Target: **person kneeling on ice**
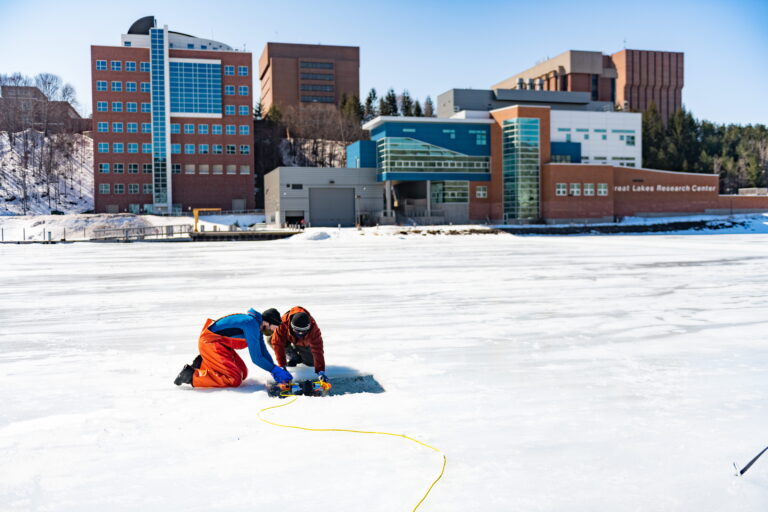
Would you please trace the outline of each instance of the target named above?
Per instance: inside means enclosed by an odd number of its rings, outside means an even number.
[[[314,367],[320,381],[328,382],[325,372],[325,365],[322,334],[314,319],[307,310],[299,306],[295,306],[283,315],[281,324],[275,331],[270,340],[279,366],[288,367],[293,367],[300,363]]]
[[[251,309],[245,314],[232,314],[216,320],[207,320],[200,335],[198,344],[200,353],[190,365],[185,365],[175,380],[175,385],[190,384],[194,387],[238,387],[247,376],[248,372],[244,362],[235,351],[247,347],[253,363],[271,374],[277,383],[286,383],[292,381],[292,375],[282,367],[275,364],[266,348],[263,335],[271,335],[281,324],[280,313],[272,307],[261,313]]]

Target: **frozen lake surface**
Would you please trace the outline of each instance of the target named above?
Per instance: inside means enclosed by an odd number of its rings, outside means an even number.
[[[376,235],[376,231],[334,230],[270,242],[1,245],[0,424],[0,508],[13,511],[258,510],[410,512],[440,471],[441,455],[400,438],[281,429],[258,421],[257,412],[280,401],[265,394],[266,374],[248,361],[251,375],[237,390],[200,390],[172,385],[173,378],[196,354],[196,339],[205,320],[253,308],[304,306],[315,316],[324,335],[329,376],[353,370],[373,374],[387,392],[300,399],[291,406],[263,413],[271,421],[309,427],[372,430],[406,434],[438,448],[447,456],[447,470],[419,511],[755,511],[768,509],[768,459],[758,461],[744,477],[735,478],[732,462],[743,465],[768,443],[768,343],[768,234],[562,237]]]

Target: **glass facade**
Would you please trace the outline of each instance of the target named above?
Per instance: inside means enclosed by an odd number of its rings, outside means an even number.
[[[431,183],[431,189],[432,203],[438,204],[445,203],[468,203],[469,199],[469,181],[435,181]]]
[[[188,113],[221,114],[222,110],[222,81],[220,64],[214,63],[179,62],[171,61],[170,66],[170,113]]]
[[[479,175],[475,179],[488,179],[483,176],[490,173],[490,156],[472,156],[450,150],[415,139],[403,137],[385,137],[377,141],[378,167],[378,175],[389,175],[383,179],[396,179],[429,180],[435,178],[434,174],[468,174]]]
[[[517,118],[503,121],[502,130],[503,203],[505,220],[514,221],[531,221],[538,220],[540,216],[540,134],[538,118]]]
[[[169,184],[168,172],[170,167],[170,162],[167,151],[168,137],[167,129],[166,66],[167,62],[166,31],[162,29],[152,28],[150,32],[151,46],[150,50],[151,62],[151,102],[153,158],[153,200],[156,206],[161,207],[170,203]]]

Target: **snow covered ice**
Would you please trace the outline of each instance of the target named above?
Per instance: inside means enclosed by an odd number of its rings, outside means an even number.
[[[756,511],[768,509],[768,459],[758,461],[744,477],[735,478],[732,463],[744,464],[768,443],[766,319],[768,315],[768,234],[740,234],[637,236],[517,237],[508,235],[432,236],[398,235],[396,230],[328,230],[272,242],[1,245],[0,424],[0,509],[14,511],[256,510],[411,511],[441,469],[441,455],[400,438],[280,429],[257,420],[258,411],[280,402],[264,392],[267,374],[251,364],[246,384],[236,390],[200,390],[171,384],[177,372],[196,355],[196,339],[205,320],[253,308],[304,306],[316,317],[325,339],[329,375],[342,366],[373,374],[387,392],[300,399],[295,404],[263,413],[270,421],[310,427],[372,430],[406,434],[438,448],[447,456],[447,470],[419,511]]]

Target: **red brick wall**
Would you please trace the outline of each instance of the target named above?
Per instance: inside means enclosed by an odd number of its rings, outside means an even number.
[[[644,111],[649,105],[654,101],[665,123],[670,115],[682,106],[682,89],[684,85],[684,54],[680,52],[670,52],[635,50],[623,50],[610,56],[617,70],[617,103],[623,105],[626,100],[629,104],[630,111]]]
[[[708,209],[715,208],[718,203],[718,175],[699,174],[664,171],[654,171],[630,168],[614,167],[614,194],[615,214],[621,216],[630,216],[639,214],[692,213],[703,213]]]
[[[541,189],[542,217],[547,220],[567,219],[612,218],[614,214],[613,192],[614,170],[613,166],[605,165],[559,164],[548,163],[542,166]],[[556,196],[556,183],[565,183],[570,194],[570,183],[580,183],[582,192],[584,183],[594,183],[595,196]],[[600,182],[608,185],[608,196],[597,196],[597,186]]]

